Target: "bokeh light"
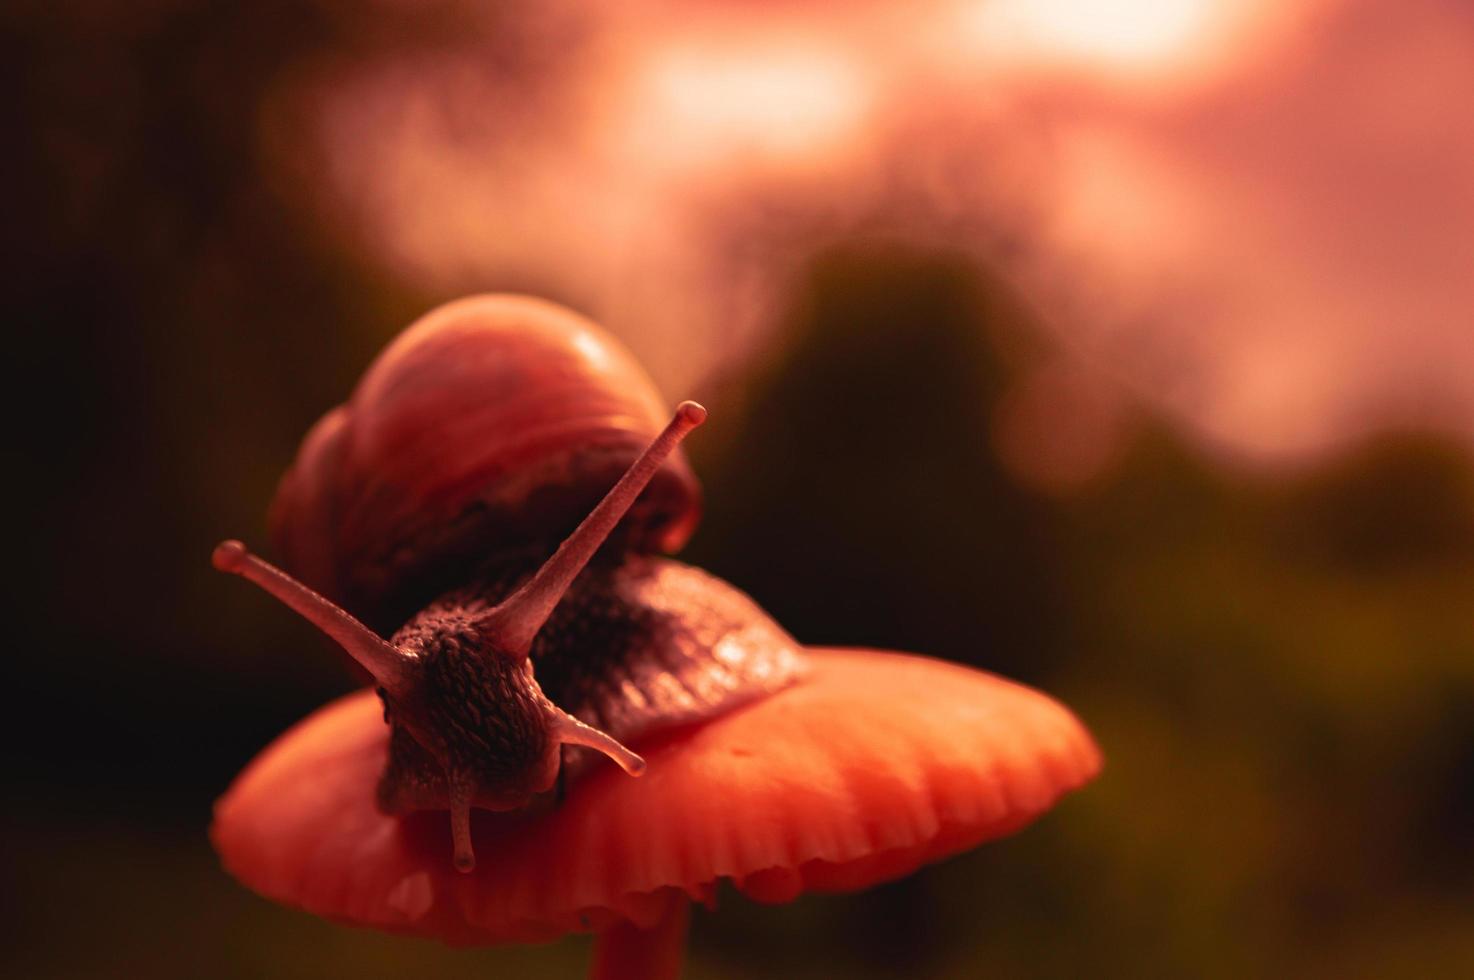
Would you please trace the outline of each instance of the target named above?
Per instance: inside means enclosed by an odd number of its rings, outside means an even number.
[[[1062,341],[1229,452],[1266,461],[1311,455],[1383,424],[1432,424],[1470,435],[1470,381],[1463,352],[1470,277],[1457,274],[1468,259],[1474,122],[1443,94],[1468,88],[1474,49],[1465,13],[1448,0],[1419,0],[1396,9],[1357,0],[1286,6],[1224,0],[1106,3],[1057,0],[912,7],[864,4],[839,23],[801,5],[736,10],[717,4],[678,13],[660,3],[622,5],[618,12],[531,14],[511,47],[503,23],[471,25],[450,43],[438,35],[391,55],[344,59],[284,92],[273,116],[295,191],[355,248],[428,290],[466,290],[492,277],[570,299],[624,332],[666,383],[681,387],[768,347],[793,259],[856,231],[968,251],[1020,283]]]

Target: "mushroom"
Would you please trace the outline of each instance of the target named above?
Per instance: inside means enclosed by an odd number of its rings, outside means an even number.
[[[443,811],[388,817],[374,805],[389,736],[372,691],[350,694],[303,720],[254,760],[217,804],[212,837],[227,869],[254,891],[336,921],[463,944],[546,941],[576,930],[597,932],[592,977],[660,980],[680,974],[690,899],[712,902],[720,878],[761,903],[786,903],[805,891],[844,893],[903,876],[924,865],[1020,829],[1098,772],[1102,758],[1087,731],[1065,707],[1028,687],[955,664],[912,655],[853,649],[811,649],[812,670],[805,681],[702,724],[654,735],[637,745],[649,768],[643,780],[626,780],[613,766],[594,767],[555,805],[520,812],[475,812],[472,831],[479,862],[473,874],[460,874],[445,860],[448,822]]]

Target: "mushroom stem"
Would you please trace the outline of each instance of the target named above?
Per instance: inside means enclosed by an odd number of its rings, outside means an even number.
[[[598,934],[595,940],[590,980],[679,980],[685,960],[686,940],[690,917],[690,902],[684,894],[676,893],[670,898],[661,917],[650,929],[642,929],[630,922],[621,922]]]
[[[594,509],[560,546],[549,560],[520,588],[485,616],[482,623],[497,636],[500,648],[506,653],[516,657],[527,657],[534,638],[570,585],[633,504],[668,455],[676,448],[687,433],[706,420],[706,409],[695,402],[685,401],[678,406],[671,421]]]
[[[278,568],[253,554],[238,540],[228,540],[217,545],[212,555],[212,563],[217,570],[239,575],[251,581],[305,618],[334,640],[375,678],[378,684],[393,693],[403,693],[411,687],[411,659],[372,631],[349,613]]]

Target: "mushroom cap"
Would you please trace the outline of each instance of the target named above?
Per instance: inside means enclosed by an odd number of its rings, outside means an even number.
[[[639,745],[649,764],[645,778],[633,780],[609,765],[599,765],[553,809],[515,814],[476,812],[473,828],[478,867],[468,876],[452,868],[447,816],[438,811],[391,818],[373,803],[389,734],[373,692],[351,694],[317,711],[282,736],[252,762],[218,803],[212,837],[228,871],[266,897],[342,922],[468,944],[547,940],[571,931],[594,931],[622,919],[649,926],[676,891],[707,899],[721,877],[758,901],[785,902],[805,891],[845,892],[903,876],[923,865],[1022,828],[1097,773],[1102,757],[1087,731],[1067,709],[1040,692],[986,673],[924,657],[865,650],[811,650],[812,674],[798,685],[702,724],[657,736]]]

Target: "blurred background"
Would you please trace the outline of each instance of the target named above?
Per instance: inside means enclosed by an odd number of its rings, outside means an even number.
[[[258,594],[210,571],[209,548],[225,535],[265,544],[265,507],[301,436],[398,330],[430,306],[473,291],[533,291],[592,314],[635,349],[670,398],[700,397],[714,421],[690,449],[709,496],[709,517],[685,556],[746,588],[803,641],[920,650],[1001,672],[1060,696],[1093,728],[1109,760],[1104,777],[1024,833],[874,891],[765,909],[732,894],[695,921],[691,977],[1474,976],[1474,10],[1465,0],[929,0],[838,4],[118,0],[64,5],[20,0],[0,12],[9,219],[1,232],[17,513],[4,790],[2,971],[13,977],[581,976],[588,941],[468,952],[332,926],[255,898],[219,871],[205,836],[213,798],[269,738],[350,684],[306,627]]]

